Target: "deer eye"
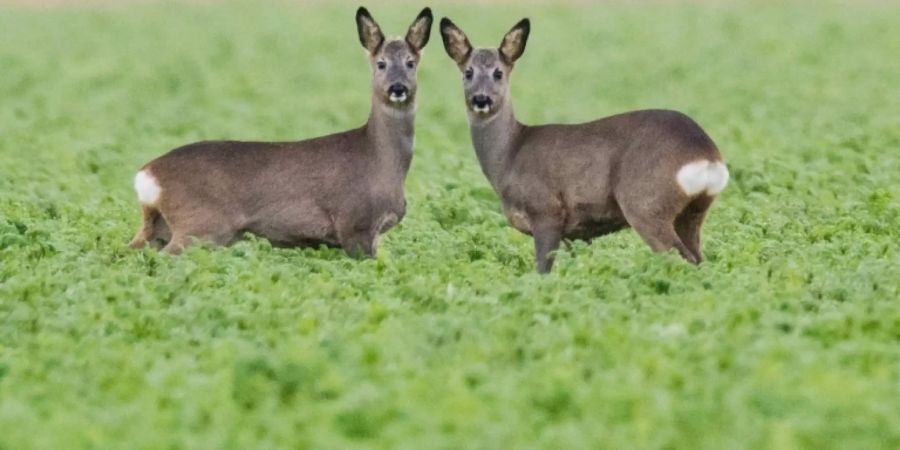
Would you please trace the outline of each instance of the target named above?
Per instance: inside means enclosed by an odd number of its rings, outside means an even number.
[[[378,69],[381,70],[387,69],[386,68],[387,65],[385,61],[378,61],[376,64]]]
[[[471,80],[473,78],[474,72],[472,68],[467,68],[465,71],[465,77],[467,80]]]
[[[500,69],[496,69],[493,73],[493,77],[494,79],[499,81],[500,80],[503,78],[503,73]]]
[[[408,60],[406,63],[406,67],[409,69],[413,69],[415,65],[415,62],[412,60]]]

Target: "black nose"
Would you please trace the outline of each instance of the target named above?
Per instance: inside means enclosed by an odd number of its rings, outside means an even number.
[[[404,85],[400,83],[394,83],[389,87],[388,91],[389,95],[400,96],[408,94],[408,88]]]
[[[472,99],[473,105],[477,107],[482,108],[492,105],[492,99],[486,95],[475,95]]]

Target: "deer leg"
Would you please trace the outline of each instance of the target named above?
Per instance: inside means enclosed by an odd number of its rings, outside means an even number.
[[[375,258],[377,251],[377,231],[365,220],[357,221],[343,221],[337,224],[337,229],[338,240],[341,246],[347,255],[353,258]]]
[[[682,258],[692,264],[699,264],[699,260],[695,256],[682,241],[676,232],[672,223],[647,221],[637,221],[630,224],[653,251],[658,253],[668,251],[674,248],[678,251]]]
[[[158,248],[167,243],[171,240],[172,234],[168,223],[163,215],[160,215],[157,219],[154,226],[154,233],[148,240],[153,246]]]
[[[683,242],[675,230],[674,219],[669,219],[670,215],[666,214],[653,214],[645,211],[641,212],[630,210],[623,206],[622,210],[628,223],[640,236],[654,252],[665,252],[675,248],[684,259],[693,264],[699,264],[699,261]]]
[[[698,264],[703,261],[701,241],[701,229],[708,209],[712,202],[713,197],[703,196],[692,201],[681,213],[676,219],[674,224],[676,232],[687,248],[694,256]]]
[[[172,236],[171,240],[163,247],[161,251],[171,254],[176,255],[180,254],[184,249],[196,241],[205,242],[211,242],[222,247],[229,244],[234,240],[234,233],[225,233],[216,235],[206,234],[183,234],[175,232]]]
[[[562,237],[562,225],[550,220],[531,220],[532,234],[534,239],[536,267],[538,273],[545,274],[551,271],[554,260],[555,253],[558,249],[560,245]]]
[[[372,232],[357,232],[345,234],[340,238],[341,246],[347,255],[353,258],[359,259],[366,258],[375,258],[377,251],[377,245],[375,237]]]
[[[192,239],[189,235],[177,233],[173,233],[171,240],[163,247],[161,251],[167,253],[174,255],[178,255],[191,243]]]
[[[216,218],[205,218],[202,225],[174,227],[170,225],[169,230],[172,236],[170,241],[163,247],[162,251],[172,254],[179,254],[188,246],[192,244],[195,240],[212,242],[217,245],[222,246],[228,245],[234,241],[236,237],[236,230],[232,227],[225,224]]]
[[[141,206],[142,218],[142,223],[141,228],[127,246],[134,249],[139,249],[145,247],[154,236],[156,220],[160,217],[160,212],[151,206],[143,205]]]

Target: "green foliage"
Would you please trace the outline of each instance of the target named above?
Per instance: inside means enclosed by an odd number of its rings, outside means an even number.
[[[446,448],[849,449],[900,448],[900,94],[900,8],[879,1],[843,7],[823,4],[616,3],[435,5],[437,16],[450,15],[477,45],[493,45],[521,15],[532,18],[531,41],[512,78],[516,112],[525,123],[576,122],[633,109],[661,107],[683,110],[701,122],[723,150],[734,177],[705,226],[706,263],[695,269],[673,255],[653,255],[632,231],[561,250],[554,273],[544,277],[532,273],[532,241],[508,227],[471,151],[458,74],[434,33],[421,65],[417,147],[408,182],[409,212],[403,223],[386,235],[376,260],[355,261],[331,249],[288,250],[252,238],[229,248],[192,248],[179,258],[124,248],[140,222],[130,179],[142,163],[182,143],[215,138],[284,140],[316,136],[362,124],[369,107],[368,74],[355,34],[352,5],[226,3],[215,7],[201,3],[2,10],[0,17],[0,444],[0,448]],[[369,8],[389,34],[401,34],[421,6],[379,4]]]

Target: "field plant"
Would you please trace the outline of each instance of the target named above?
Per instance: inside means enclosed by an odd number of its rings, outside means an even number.
[[[500,2],[462,1],[429,5],[464,28],[475,45],[495,45],[518,18],[530,16],[533,30],[525,53],[511,76],[517,116],[527,123],[580,122],[624,111],[653,107],[678,109],[694,117],[716,141],[730,166],[732,180],[713,208],[704,231],[707,262],[695,268],[673,254],[653,255],[632,230],[562,249],[550,276],[533,274],[531,239],[509,227],[471,149],[459,73],[442,49],[436,28],[420,65],[416,149],[407,184],[408,216],[382,240],[378,259],[356,261],[333,249],[279,249],[255,237],[226,248],[193,247],[180,257],[125,248],[140,222],[131,179],[143,163],[178,145],[202,139],[294,140],[361,126],[370,107],[369,74],[352,19],[357,4],[321,2],[1,2],[0,7],[0,449],[122,448],[501,449],[557,448],[662,449],[900,449],[900,26],[900,5],[892,2]],[[389,34],[403,32],[421,3],[375,2],[367,5]]]

